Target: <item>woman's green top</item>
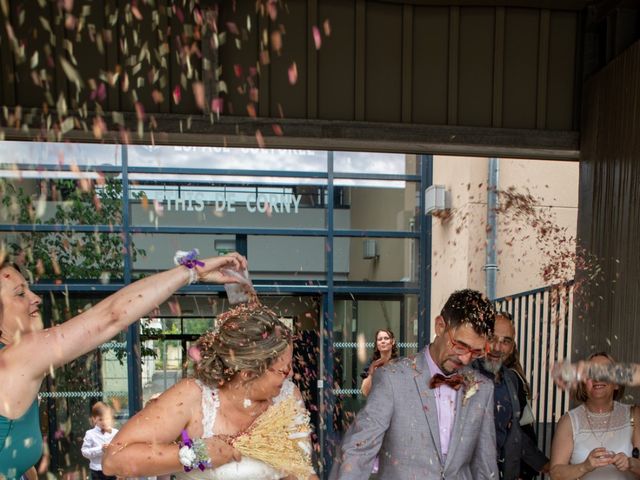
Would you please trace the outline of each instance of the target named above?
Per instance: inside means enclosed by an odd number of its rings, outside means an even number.
[[[0,478],[4,477],[8,480],[19,479],[28,469],[36,464],[42,455],[43,443],[40,427],[38,403],[35,399],[28,411],[20,418],[12,420],[0,415]],[[0,342],[0,349],[4,347]]]

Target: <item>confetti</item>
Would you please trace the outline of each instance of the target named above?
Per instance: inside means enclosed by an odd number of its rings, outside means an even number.
[[[297,65],[296,62],[292,62],[294,63],[288,68],[288,76],[289,82],[291,85],[295,85],[297,83],[298,75]]]

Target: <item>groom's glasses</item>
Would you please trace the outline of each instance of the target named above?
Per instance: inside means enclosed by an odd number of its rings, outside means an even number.
[[[474,349],[465,344],[461,342],[456,341],[453,337],[449,329],[448,334],[450,344],[451,342],[453,352],[457,355],[466,355],[470,354],[473,360],[485,356],[488,350],[488,344],[485,344],[485,347],[481,349]]]

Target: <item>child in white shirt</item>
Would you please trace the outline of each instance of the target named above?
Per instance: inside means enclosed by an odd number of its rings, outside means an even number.
[[[114,421],[113,412],[110,406],[102,402],[96,402],[91,409],[91,419],[94,427],[86,432],[84,438],[81,450],[82,455],[91,461],[89,465],[91,476],[91,480],[116,480],[116,476],[106,476],[102,471],[102,459],[104,451],[118,431],[113,426]]]

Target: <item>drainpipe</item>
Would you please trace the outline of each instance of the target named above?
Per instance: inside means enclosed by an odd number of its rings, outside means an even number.
[[[497,260],[496,242],[497,234],[497,220],[496,216],[498,180],[499,180],[499,158],[489,158],[488,169],[487,204],[487,235],[485,272],[486,294],[490,300],[496,299]]]

